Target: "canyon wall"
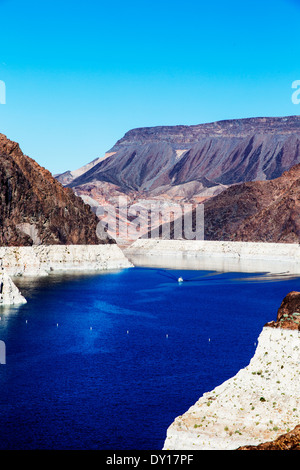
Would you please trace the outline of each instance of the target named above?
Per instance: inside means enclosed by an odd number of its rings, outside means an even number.
[[[276,322],[271,322],[264,327],[259,337],[256,351],[248,366],[241,370],[233,377],[205,394],[187,411],[181,416],[177,417],[168,429],[164,446],[164,450],[183,450],[187,449],[210,450],[232,450],[240,448],[275,448],[279,449],[299,447],[299,441],[295,440],[295,436],[299,438],[300,406],[299,386],[300,366],[300,292],[293,292],[287,295],[278,311]]]
[[[0,258],[1,262],[0,281],[0,305],[18,305],[26,302],[26,300],[14,283],[12,278],[19,276],[46,276],[50,273],[69,272],[88,272],[86,271],[95,272],[118,269],[128,268],[133,266],[125,256],[119,247],[115,244],[107,244],[103,245],[63,245],[41,246],[0,247]]]

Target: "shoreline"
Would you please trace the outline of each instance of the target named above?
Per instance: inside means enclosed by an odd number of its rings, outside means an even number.
[[[104,271],[114,269],[133,267],[132,263],[128,260],[120,248],[115,244],[106,244],[102,245],[44,245],[25,247],[0,247],[0,258],[2,261],[2,266],[7,274],[13,277],[22,276],[47,276],[50,272],[73,271]]]
[[[300,331],[265,326],[259,336],[257,349],[248,366],[242,369],[234,376],[212,390],[205,393],[182,415],[177,417],[168,428],[163,450],[234,450],[242,446],[250,445],[254,446],[264,442],[269,442],[290,431],[300,423],[299,411],[300,399],[298,391],[299,377],[299,355]]]
[[[0,247],[1,275],[2,291],[0,297],[0,305],[6,306],[11,305],[19,305],[27,302],[22,295],[19,289],[14,282],[13,278],[26,277],[36,277],[47,276],[51,273],[64,273],[103,272],[118,269],[133,267],[133,265],[126,257],[120,248],[115,244],[106,244],[102,245],[46,245],[23,247]]]
[[[140,240],[135,241],[130,247],[124,249],[124,253],[133,264],[139,266],[205,270],[249,272],[262,272],[300,274],[300,245],[296,244],[281,244],[271,243],[212,241],[164,240]]]

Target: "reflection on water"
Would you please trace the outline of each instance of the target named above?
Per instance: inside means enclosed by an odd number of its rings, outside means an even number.
[[[252,273],[254,272],[293,275],[300,275],[300,263],[291,260],[284,261],[256,259],[245,259],[222,256],[207,256],[194,253],[193,255],[185,253],[179,253],[170,255],[165,254],[157,256],[150,254],[136,254],[127,252],[128,259],[136,266],[155,267],[162,267],[172,269],[203,270],[207,271],[236,272],[243,272]]]
[[[288,273],[290,272],[280,274],[269,272],[268,273],[264,273],[254,276],[248,277],[246,282],[251,281],[269,281],[276,282],[287,280],[297,279],[299,278],[299,274],[294,274]],[[237,279],[240,280],[245,281],[245,279]]]

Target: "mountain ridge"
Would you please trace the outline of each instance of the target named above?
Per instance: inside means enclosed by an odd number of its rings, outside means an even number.
[[[218,195],[204,202],[204,240],[251,242],[300,243],[300,164],[293,167],[274,180],[246,182],[231,186]],[[196,230],[196,213],[193,209],[192,218],[192,229]],[[174,239],[174,222],[170,223],[170,238]],[[162,226],[159,231],[163,233]],[[151,233],[147,236],[151,238]]]

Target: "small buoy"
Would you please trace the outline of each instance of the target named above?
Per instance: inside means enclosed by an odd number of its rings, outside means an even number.
[[[127,334],[129,334],[129,330],[127,330]]]
[[[166,338],[168,338],[168,334],[166,334]]]
[[[90,330],[92,330],[92,327],[90,327]]]
[[[209,337],[208,341],[210,342],[211,340]]]
[[[27,318],[25,322],[26,322],[27,325]]]
[[[56,327],[58,327],[58,323],[57,322]]]

